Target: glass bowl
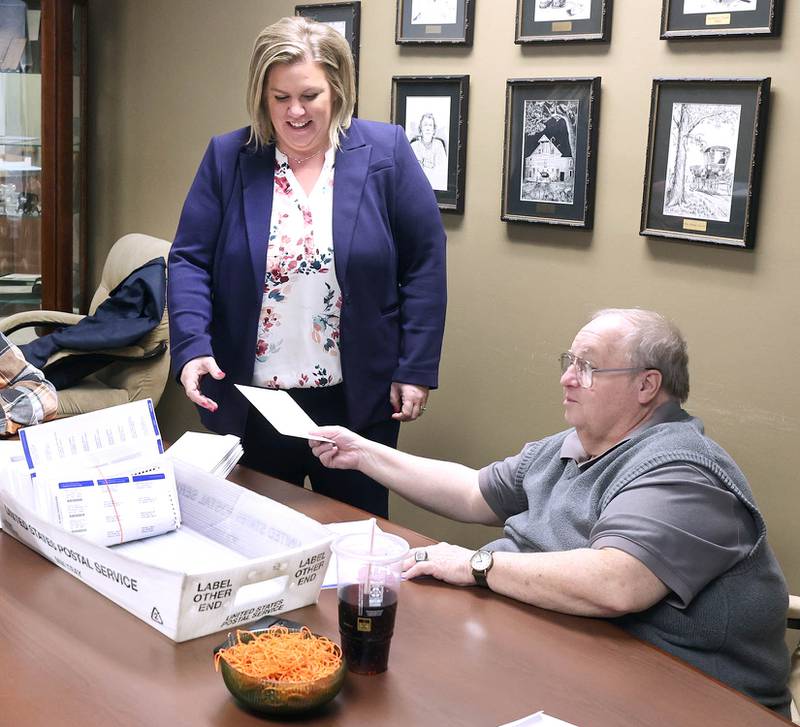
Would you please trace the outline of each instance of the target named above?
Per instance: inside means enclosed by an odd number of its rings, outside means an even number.
[[[252,710],[275,716],[287,716],[301,714],[318,708],[330,701],[339,693],[347,670],[343,657],[339,667],[334,673],[312,681],[300,682],[281,682],[263,678],[249,676],[228,664],[224,658],[220,658],[219,665],[223,680],[230,693],[242,704]],[[229,633],[225,642],[215,649],[215,653],[221,649],[234,646],[237,642],[235,633]],[[267,629],[259,629],[249,632],[257,635]],[[247,636],[243,634],[242,641],[247,640]]]

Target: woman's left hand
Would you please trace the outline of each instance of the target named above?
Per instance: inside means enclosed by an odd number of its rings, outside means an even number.
[[[428,387],[404,383],[392,382],[390,392],[390,402],[395,413],[391,415],[393,419],[402,422],[415,420],[424,412],[429,392]]]

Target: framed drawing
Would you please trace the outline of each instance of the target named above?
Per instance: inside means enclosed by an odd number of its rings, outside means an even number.
[[[395,43],[400,44],[442,44],[471,46],[473,38],[474,16],[474,0],[397,0],[396,32]]]
[[[520,44],[565,41],[599,41],[608,42],[610,38],[612,0],[517,0],[516,15],[515,43]]]
[[[360,1],[356,0],[352,2],[342,2],[318,4],[299,5],[295,6],[295,14],[304,17],[329,25],[343,35],[350,45],[354,62],[356,82],[356,93],[358,89],[360,32]]]
[[[391,120],[404,128],[412,149],[435,193],[440,210],[462,214],[464,210],[468,113],[469,75],[456,76],[395,76],[392,80],[391,109]]]
[[[502,186],[501,219],[505,221],[542,223],[590,229],[593,223],[594,187],[600,92],[600,77],[583,78],[513,79],[507,81]]]
[[[640,234],[751,248],[754,243],[758,198],[770,87],[770,78],[751,79],[655,79],[653,85]]]
[[[777,36],[780,32],[782,0],[663,0],[662,10],[661,39],[696,38],[730,36]]]

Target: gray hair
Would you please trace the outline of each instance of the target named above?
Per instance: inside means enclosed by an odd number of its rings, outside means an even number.
[[[591,316],[591,320],[608,315],[621,317],[630,324],[632,330],[621,337],[631,366],[658,369],[662,375],[662,389],[681,403],[687,400],[689,393],[689,378],[687,344],[680,331],[674,323],[657,312],[637,308],[629,309],[608,308],[597,311]]]
[[[326,24],[308,20],[302,17],[285,17],[263,29],[256,38],[251,57],[248,78],[246,104],[251,123],[249,143],[255,142],[256,147],[270,143],[274,135],[274,128],[263,98],[264,89],[271,68],[278,64],[290,64],[308,60],[321,65],[331,89],[332,99],[332,113],[329,134],[331,145],[338,149],[340,136],[350,125],[355,102],[355,74],[352,54],[348,43],[341,34]]]

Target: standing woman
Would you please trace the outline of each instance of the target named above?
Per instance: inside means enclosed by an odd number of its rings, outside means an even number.
[[[280,436],[234,387],[236,383],[286,390],[318,424],[345,424],[367,437],[395,447],[401,422],[415,420],[424,412],[429,390],[437,386],[446,304],[445,236],[434,194],[400,127],[351,118],[355,99],[354,66],[347,41],[329,26],[293,16],[269,25],[257,37],[251,58],[247,94],[251,126],[212,138],[186,200],[169,258],[169,298],[171,353],[174,370],[189,399],[199,406],[203,423],[215,432],[243,435],[244,465],[302,486],[307,475],[314,490],[386,517],[388,510],[388,491],[362,474],[322,468],[303,439]]]

